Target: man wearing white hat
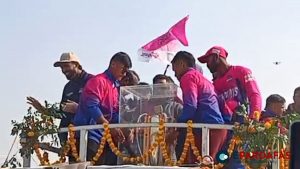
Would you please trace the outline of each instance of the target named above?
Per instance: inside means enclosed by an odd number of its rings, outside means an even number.
[[[86,83],[93,75],[90,74],[84,71],[77,56],[72,52],[67,52],[69,53],[63,53],[60,58],[60,60],[54,63],[54,67],[60,67],[62,72],[66,77],[69,81],[64,87],[62,96],[61,105],[61,109],[63,112],[65,116],[61,120],[60,124],[60,128],[65,127],[67,127],[73,120],[78,104],[79,100],[82,90]],[[44,108],[35,98],[31,97],[27,97],[28,103],[38,110],[43,110]],[[59,136],[61,144],[64,144],[67,140],[67,133],[60,133]]]

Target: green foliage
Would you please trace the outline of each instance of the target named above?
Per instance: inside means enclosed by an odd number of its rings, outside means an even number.
[[[289,112],[291,113],[287,113],[283,116],[279,118],[282,123],[282,125],[288,128],[289,128],[289,127],[292,123],[293,122],[299,120],[300,120],[300,114],[296,112]]]
[[[244,123],[242,124],[236,123],[233,130],[235,138],[239,139],[237,146],[241,150],[245,153],[249,152],[262,152],[266,153],[270,152],[279,151],[282,149],[285,149],[288,142],[288,126],[294,121],[300,119],[299,114],[292,113],[279,117],[275,117],[269,118],[264,121],[259,121],[248,118],[248,116],[245,108],[243,107],[239,109],[238,114],[244,117]],[[272,159],[263,158],[263,159],[246,158],[244,162],[250,166],[256,168],[265,164]]]
[[[58,127],[54,122],[55,118],[61,118],[64,116],[63,115],[59,109],[58,104],[54,104],[52,105],[45,102],[45,108],[42,112],[36,111],[32,111],[32,110],[31,106],[28,110],[27,113],[23,118],[22,122],[17,122],[13,120],[11,121],[13,126],[12,130],[11,131],[11,135],[18,135],[19,133],[20,141],[22,147],[20,151],[21,156],[33,154],[35,144],[38,144],[44,140],[46,136],[50,136],[52,139],[51,145],[57,146],[58,144],[58,137],[57,135],[58,131]]]

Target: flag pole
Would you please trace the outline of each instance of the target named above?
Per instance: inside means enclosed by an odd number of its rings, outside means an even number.
[[[166,67],[163,75],[166,75],[168,69],[170,65],[168,64]]]

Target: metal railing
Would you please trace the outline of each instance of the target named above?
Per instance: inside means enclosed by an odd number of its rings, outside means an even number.
[[[223,129],[232,130],[234,125],[216,124],[215,124],[193,123],[193,128],[201,128],[202,130],[202,147],[201,151],[202,155],[208,155],[209,153],[209,130],[212,129]],[[79,157],[81,161],[86,161],[87,151],[86,153],[87,145],[87,136],[88,130],[95,129],[104,129],[103,125],[88,125],[86,126],[80,126],[74,127],[75,132],[76,131],[80,131],[80,138]],[[159,123],[135,123],[133,124],[130,123],[126,124],[110,124],[109,127],[112,128],[138,128],[155,127],[159,127]],[[189,124],[185,123],[165,123],[164,126],[167,127],[187,128]],[[272,161],[272,169],[279,169],[279,160],[277,159]],[[25,166],[23,165],[23,167],[30,167],[30,162],[27,161],[31,158],[23,158],[23,164],[27,164],[28,165],[29,163],[29,166]],[[68,132],[68,128],[61,128],[59,132]]]

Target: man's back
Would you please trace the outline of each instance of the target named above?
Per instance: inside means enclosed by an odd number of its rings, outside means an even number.
[[[212,84],[198,71],[194,69],[191,69],[183,75],[180,80],[180,85],[182,89],[183,93],[183,101],[184,103],[182,116],[190,116],[186,114],[192,111],[196,111],[194,118],[195,122],[214,123],[224,123],[219,109],[217,96],[215,92]],[[187,109],[195,109],[190,111]]]

